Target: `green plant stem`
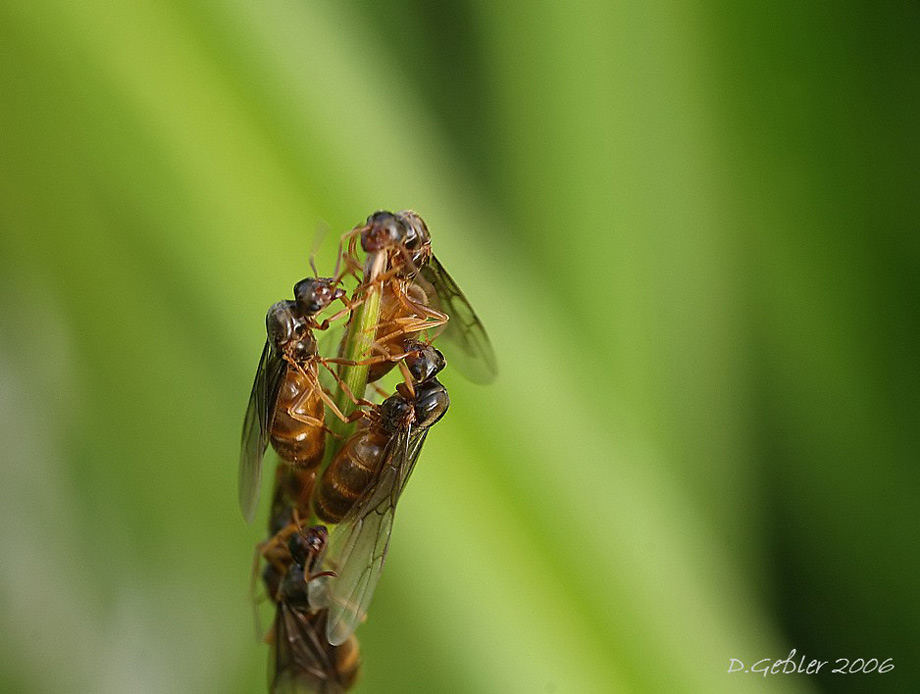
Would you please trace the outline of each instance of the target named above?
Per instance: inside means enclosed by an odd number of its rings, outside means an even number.
[[[357,289],[353,298],[361,303],[352,312],[342,352],[339,356],[343,359],[352,362],[360,362],[370,358],[379,318],[381,298],[381,286],[373,281],[382,271],[385,258],[381,253],[369,258],[365,273],[365,280]],[[340,411],[347,416],[353,413],[357,407],[349,393],[358,398],[363,397],[367,384],[369,364],[342,364],[338,370],[338,377],[348,390],[337,381],[333,399]],[[315,502],[321,479],[341,446],[354,428],[353,423],[345,422],[335,415],[327,418],[328,426],[332,433],[327,434],[325,453],[318,469],[312,495],[310,524],[315,526],[319,521],[315,514]]]
[[[353,312],[343,352],[342,358],[349,361],[359,362],[370,358],[379,316],[381,294],[379,285],[373,285],[366,288],[364,301]],[[335,402],[344,415],[349,415],[357,408],[350,396],[349,392],[356,397],[362,397],[366,388],[369,369],[368,364],[354,365],[343,364],[339,370],[339,378],[348,387],[348,392],[337,382]],[[336,425],[346,426],[340,419],[336,418]]]

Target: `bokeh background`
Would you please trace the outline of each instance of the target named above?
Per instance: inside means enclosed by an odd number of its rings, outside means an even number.
[[[447,373],[453,409],[432,435],[399,510],[389,563],[361,638],[366,666],[359,692],[901,692],[918,690],[920,485],[920,319],[918,5],[901,3],[546,2],[222,0],[206,3],[13,0],[0,4],[0,686],[3,692],[257,692],[265,690],[267,649],[256,641],[247,594],[252,548],[264,533],[264,513],[246,527],[236,506],[236,461],[241,421],[264,334],[263,311],[309,272],[308,254],[317,230],[330,230],[318,260],[329,269],[337,236],[378,208],[419,210],[431,226],[436,251],[482,315],[500,359],[500,379],[482,388]],[[782,659],[792,650],[830,663],[819,676],[727,674],[730,660]],[[894,660],[887,674],[829,674],[836,658]]]

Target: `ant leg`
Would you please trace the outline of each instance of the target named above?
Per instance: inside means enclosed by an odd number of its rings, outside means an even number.
[[[448,322],[446,321],[439,325],[434,327],[432,332],[428,340],[428,344],[430,344],[436,340],[446,329],[448,326]]]
[[[415,391],[412,377],[406,364],[404,359],[402,359],[398,362],[398,366],[403,376],[405,385],[409,392],[409,396],[413,401],[415,398]]]
[[[360,283],[363,279],[363,268],[361,263],[356,254],[346,252],[341,256],[344,260],[344,267],[342,272],[342,276],[351,275],[354,279]]]
[[[341,309],[324,320],[320,323],[314,325],[315,328],[321,330],[326,330],[331,323],[346,315],[362,304],[366,301],[366,296],[362,296],[359,298],[354,300],[350,300],[343,296],[339,299],[343,302],[345,308]]]
[[[415,353],[418,349],[409,349],[399,353],[392,354],[385,349],[382,345],[375,341],[372,345],[373,349],[381,353],[380,356],[372,357],[358,361],[332,358],[323,360],[330,363],[347,365],[352,366],[358,366],[373,365],[384,362],[396,362],[405,358],[411,354]],[[393,337],[404,334],[402,331],[394,331],[390,337]],[[411,333],[406,333],[407,339],[411,337]],[[427,345],[431,341],[424,343]]]
[[[435,320],[428,320],[424,318],[412,317],[400,317],[379,325],[377,330],[390,330],[376,339],[375,343],[385,344],[399,337],[405,340],[416,339],[419,333],[431,331],[440,328],[446,324],[446,318]],[[394,360],[400,357],[388,355],[387,360]],[[430,344],[434,338],[429,338],[425,343]],[[381,347],[379,351],[384,351]]]
[[[292,513],[293,519],[293,524],[295,527],[297,532],[303,534],[303,524],[301,520],[300,515],[299,509],[295,506]],[[293,535],[293,531],[291,534]]]
[[[331,398],[326,394],[324,390],[320,389],[320,396],[329,408],[339,419],[345,423],[351,423],[365,416],[363,409],[357,409],[347,416],[342,413]]]
[[[324,421],[322,419],[308,415],[301,414],[297,412],[289,411],[288,414],[294,420],[303,424],[325,429]],[[305,397],[301,395],[301,398],[298,398],[298,403]],[[293,410],[294,406],[290,408]]]
[[[403,256],[403,260],[409,269],[407,275],[414,276],[418,274],[419,268],[413,260],[408,250],[404,245],[401,244],[397,246],[399,253]]]
[[[378,364],[397,360],[405,357],[407,353],[393,355],[388,352],[382,345],[375,341],[371,346],[372,350],[378,352],[380,356],[371,357],[361,360],[351,360],[335,358],[324,359],[326,361],[333,364],[352,366],[370,366]],[[394,336],[402,334],[401,330],[393,333]],[[347,386],[342,382],[343,388],[347,391]]]
[[[394,295],[397,301],[409,312],[420,318],[429,319],[438,323],[445,322],[449,319],[448,315],[428,305],[430,291],[426,291],[420,284],[412,282],[399,283],[394,288]]]
[[[403,293],[399,300],[406,308],[414,312],[418,318],[424,319],[428,322],[435,322],[439,325],[445,323],[449,320],[449,316],[444,313],[412,299],[407,294]]]
[[[381,362],[390,361],[391,357],[388,353],[384,353],[382,356],[372,357],[359,361],[336,358],[324,359],[329,363],[333,364],[351,366],[370,366]],[[383,351],[382,347],[374,346],[379,351]]]
[[[327,369],[345,393],[348,398],[357,406],[372,406],[372,403],[363,398],[356,397],[349,387],[329,365],[329,363],[349,365],[349,366],[364,365],[357,362],[343,359],[333,359],[317,358],[318,362]]]
[[[301,394],[295,402],[288,410],[288,415],[293,419],[301,423],[319,428],[328,433],[333,433],[331,429],[325,425],[324,420],[310,415],[302,414],[294,410],[299,406],[303,405],[306,400],[314,394],[312,389]],[[363,411],[359,409],[352,413],[352,415],[346,416],[342,413],[325,391],[317,383],[318,393],[324,404],[330,408],[337,417],[347,424],[355,421],[363,415]],[[357,406],[358,405],[364,404],[371,405],[373,404],[363,399],[354,399]],[[350,391],[345,386],[346,393],[350,395]]]
[[[367,225],[362,225],[342,234],[340,238],[339,245],[340,250],[346,247],[346,240],[349,253],[356,253],[356,243],[358,236],[367,229]]]
[[[385,324],[381,324],[383,327],[396,326],[391,332],[385,334],[376,339],[376,343],[386,343],[400,336],[408,338],[415,334],[434,326],[429,322],[415,318],[404,317],[406,318],[397,318]]]

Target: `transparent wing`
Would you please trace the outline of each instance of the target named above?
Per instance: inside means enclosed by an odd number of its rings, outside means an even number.
[[[475,383],[486,384],[491,382],[497,377],[497,362],[495,354],[483,325],[461,290],[436,258],[432,256],[429,261],[421,270],[422,278],[434,287],[436,295],[436,308],[450,317],[440,337],[448,343],[444,349],[449,364],[459,370],[466,378]]]
[[[243,424],[238,477],[238,495],[240,508],[247,522],[252,522],[260,493],[263,457],[268,444],[273,413],[276,400],[287,369],[286,362],[275,352],[267,340],[260,359]]]
[[[270,681],[269,691],[273,694],[344,694],[345,689],[337,673],[332,648],[325,640],[325,612],[309,613],[295,608],[282,601],[278,606],[270,663]]]
[[[414,436],[410,433],[404,455],[404,464],[398,466],[397,480],[398,490],[396,494],[396,501],[404,490],[407,483],[413,471],[430,428],[425,428],[417,428]]]
[[[331,581],[326,636],[329,644],[338,645],[347,640],[366,614],[381,574],[389,544],[396,504],[416,463],[428,430],[426,427],[403,430],[391,440],[379,476],[364,495],[332,532],[326,556],[327,563],[336,573],[335,579]]]

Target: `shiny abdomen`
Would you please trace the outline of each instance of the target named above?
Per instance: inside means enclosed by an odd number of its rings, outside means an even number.
[[[289,366],[277,399],[271,433],[271,443],[280,457],[297,468],[311,468],[319,464],[324,451],[325,441],[325,432],[323,428],[324,403],[320,395],[315,363],[308,363],[303,372],[293,366]]]
[[[361,429],[345,442],[325,472],[320,482],[315,504],[316,515],[324,522],[337,524],[361,497],[373,481],[383,462],[387,443],[390,437],[374,426]]]

